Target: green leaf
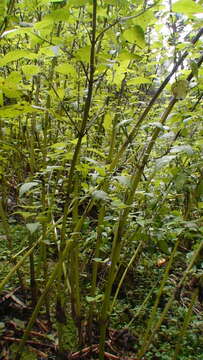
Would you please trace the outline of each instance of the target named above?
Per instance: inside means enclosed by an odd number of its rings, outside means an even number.
[[[195,78],[198,80],[198,73],[199,69],[197,63],[195,61],[191,61],[190,63],[191,69]]]
[[[141,26],[140,25],[136,25],[132,28],[128,29],[124,31],[123,36],[124,39],[131,43],[135,43],[141,48],[143,48],[145,45],[145,37],[144,32]]]
[[[172,84],[171,89],[172,92],[174,96],[175,97],[180,100],[184,99],[186,96],[188,92],[189,85],[188,81],[183,79],[184,80],[178,80],[174,83]]]
[[[34,187],[39,185],[39,183],[35,181],[35,182],[24,183],[23,186],[22,184],[19,190],[19,196],[22,197],[23,195]]]
[[[173,4],[173,11],[176,12],[184,14],[188,16],[190,16],[194,14],[201,13],[202,13],[203,9],[203,7],[195,2],[196,1],[190,0],[180,0]]]
[[[147,83],[151,83],[151,80],[147,78],[139,76],[138,76],[135,78],[131,79],[127,81],[128,85],[138,85]]]
[[[85,6],[87,3],[88,5],[88,0],[69,0],[69,5],[72,6],[76,7]]]
[[[62,74],[66,75],[70,75],[75,76],[76,74],[76,72],[74,66],[70,64],[64,63],[62,64],[61,64],[55,67],[55,71]]]
[[[102,190],[97,190],[93,192],[92,195],[95,199],[100,200],[108,200],[109,198],[107,193]]]
[[[41,71],[41,68],[39,66],[35,65],[23,65],[22,68],[23,73],[27,76],[33,76],[37,74]]]
[[[164,253],[169,254],[169,251],[167,242],[164,240],[159,240],[158,242],[158,246]]]
[[[80,61],[89,62],[90,58],[90,53],[91,47],[88,45],[78,50],[75,54],[76,58],[80,60]]]
[[[122,175],[120,176],[116,176],[114,177],[120,184],[125,186],[130,187],[130,176],[126,176]]]
[[[115,198],[114,198],[111,203],[112,207],[116,208],[117,209],[124,209],[128,207],[128,205],[127,205],[120,200],[121,199]]]
[[[16,61],[22,58],[30,58],[30,51],[26,50],[14,50],[16,51],[11,51],[7,53],[4,57],[0,59],[0,66],[4,66],[8,64],[9,62]],[[31,56],[33,55],[31,52]],[[37,58],[37,53],[36,56]]]
[[[99,294],[93,297],[91,296],[86,296],[86,301],[89,303],[95,302],[99,302],[103,299],[103,295],[101,294]]]
[[[40,223],[38,222],[34,223],[27,223],[26,226],[30,233],[33,234],[37,229],[38,231],[39,226],[40,228]]]
[[[104,119],[103,124],[104,130],[105,128],[105,132],[109,132],[110,128],[111,130],[112,124],[112,114],[110,113],[106,113]]]
[[[50,20],[49,19],[55,22],[64,21],[64,22],[68,21],[69,17],[69,5],[62,8],[58,9],[57,9],[53,11],[43,19],[47,20],[46,19]]]
[[[20,115],[29,113],[33,113],[37,112],[38,113],[43,110],[45,110],[45,109],[38,107],[33,105],[33,106],[28,103],[24,102],[20,102],[17,104],[6,106],[4,106],[0,108],[0,118],[13,118]]]
[[[157,20],[155,16],[154,15],[154,11],[152,10],[148,10],[143,13],[145,14],[143,14],[137,18],[136,19],[136,24],[141,26],[144,30],[145,29],[150,25],[153,24],[158,21]]]
[[[177,157],[174,155],[166,155],[168,156],[163,156],[163,157],[157,160],[155,166],[156,170],[159,170],[164,167],[168,165],[169,165],[170,162],[175,158]]]
[[[172,153],[178,153],[183,152],[189,154],[187,155],[192,155],[194,151],[193,150],[191,146],[189,145],[182,145],[178,146],[179,145],[172,147],[173,148],[169,151]]]
[[[27,219],[31,217],[36,216],[36,213],[20,211],[17,211],[12,214],[17,214],[21,215],[24,219]]]

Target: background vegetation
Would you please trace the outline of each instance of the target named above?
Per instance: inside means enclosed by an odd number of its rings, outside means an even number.
[[[2,0],[0,7],[1,72],[0,81],[0,178],[1,288],[3,309],[1,328],[2,359],[35,359],[47,356],[28,341],[38,319],[45,320],[49,337],[57,346],[57,353],[49,355],[50,359],[93,357],[121,359],[128,356],[134,359],[195,359],[201,359],[203,347],[201,318],[203,293],[202,242],[203,177],[202,162],[202,97],[203,93],[202,46],[202,1],[182,0],[174,1],[82,0]],[[8,334],[6,325],[9,315],[6,300],[18,285],[18,297],[27,304],[28,314],[14,315],[16,327],[21,329],[18,347]],[[96,344],[91,353],[78,351],[91,344]]]

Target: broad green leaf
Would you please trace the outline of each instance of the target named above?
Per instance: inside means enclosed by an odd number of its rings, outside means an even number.
[[[157,20],[155,16],[154,15],[154,11],[152,10],[148,10],[144,12],[145,13],[135,19],[137,25],[139,25],[145,30],[148,26],[157,22]]]
[[[75,54],[76,58],[80,60],[85,62],[89,62],[90,58],[90,49],[91,49],[89,45],[86,46],[78,50]]]
[[[21,94],[21,92],[19,90],[19,82],[21,81],[22,77],[22,75],[17,71],[12,71],[7,78],[0,78],[0,83],[3,93],[9,98],[18,98]]]
[[[88,0],[69,0],[69,5],[74,7],[78,7],[87,5],[88,4]]]
[[[61,64],[55,67],[55,71],[62,74],[66,75],[70,75],[75,76],[76,74],[75,67],[74,69],[73,65],[65,63],[64,63],[62,64]]]
[[[179,145],[172,147],[173,148],[169,151],[172,153],[178,153],[183,152],[188,154],[189,155],[193,154],[194,151],[193,150],[191,146],[189,145],[182,145],[178,146]]]
[[[158,246],[164,253],[169,254],[169,249],[168,245],[166,241],[162,239],[163,240],[159,240],[158,242]]]
[[[32,212],[18,211],[17,211],[12,214],[18,214],[24,218],[25,219],[27,219],[31,217],[36,216],[36,213]]]
[[[184,14],[188,16],[190,16],[194,14],[201,13],[203,12],[203,7],[194,1],[192,0],[180,0],[175,3],[174,3],[172,7],[174,12],[176,12]]]
[[[53,23],[53,19],[49,18],[44,18],[44,19],[40,21],[35,23],[34,28],[37,30],[39,30],[52,29]]]
[[[19,190],[19,196],[22,197],[23,195],[34,187],[38,186],[39,184],[39,183],[35,181],[36,182],[31,182],[22,184]]]
[[[27,76],[33,76],[37,74],[41,71],[43,70],[38,66],[36,65],[23,65],[22,68],[23,73]]]
[[[117,198],[118,199],[113,199],[111,203],[111,206],[118,209],[124,209],[128,207],[128,205],[127,205],[121,201],[121,200]]]
[[[29,105],[31,104],[24,102],[22,102],[14,105],[4,106],[0,108],[0,118],[13,118],[20,115],[31,113],[38,113],[43,110],[45,110],[41,108],[36,106]]]
[[[39,54],[43,56],[44,58],[44,56],[51,57],[56,56],[55,51],[53,46],[44,46],[46,47],[41,47],[39,51]]]
[[[26,226],[30,233],[32,234],[36,231],[37,231],[40,226],[40,223],[38,222],[34,223],[27,223]]]
[[[16,61],[22,58],[29,58],[30,56],[30,51],[26,50],[14,50],[16,51],[11,51],[7,53],[4,57],[0,59],[0,66],[4,66],[8,64],[9,62]]]
[[[70,141],[70,143],[73,143],[71,144],[76,145],[78,141],[78,138],[74,138],[76,139]],[[86,143],[87,141],[87,136],[85,136],[87,135],[83,136],[82,140],[82,144]]]
[[[117,59],[119,61],[124,61],[128,60],[129,61],[134,59],[134,55],[130,53],[130,52],[126,50],[122,50],[118,56]]]
[[[92,259],[94,262],[101,263],[105,263],[110,260],[109,259],[109,258],[104,260],[101,258],[94,258]]]
[[[172,83],[171,90],[173,94],[177,99],[181,100],[185,98],[188,92],[189,85],[188,81],[183,79],[184,80],[178,80],[174,83],[173,84]]]
[[[49,19],[55,22],[63,21],[64,22],[68,21],[69,17],[69,4],[68,6],[58,9],[57,9],[53,11],[43,19],[47,20],[45,19],[49,20]]]
[[[198,73],[199,69],[197,63],[195,61],[191,61],[190,63],[191,69],[193,73],[193,74],[196,78],[198,81]]]
[[[89,303],[95,302],[99,302],[103,299],[103,295],[101,294],[99,294],[93,297],[91,296],[86,296],[86,301]]]
[[[97,190],[93,192],[92,195],[95,199],[100,200],[108,200],[109,198],[107,193],[102,190]]]
[[[138,85],[147,83],[151,83],[151,80],[144,77],[138,76],[135,78],[131,79],[127,81],[128,85]]]
[[[109,132],[110,128],[111,130],[112,124],[112,115],[110,113],[106,113],[104,118],[103,125],[104,128],[106,132]]]
[[[92,148],[88,148],[87,151],[92,152],[98,155],[103,158],[106,158],[106,156],[103,152],[98,150],[99,149]]]
[[[157,160],[155,166],[156,170],[159,170],[164,167],[168,165],[169,165],[170,162],[175,158],[177,157],[174,155],[167,155]]]
[[[129,187],[130,185],[130,176],[127,176],[122,175],[118,176],[114,176],[115,179],[118,180],[119,183],[125,186]]]
[[[198,207],[199,209],[203,209],[203,202],[198,202]]]
[[[128,29],[124,31],[123,36],[124,39],[131,43],[135,43],[141,48],[143,48],[145,45],[145,37],[144,32],[141,26],[137,25],[136,25],[132,28]]]

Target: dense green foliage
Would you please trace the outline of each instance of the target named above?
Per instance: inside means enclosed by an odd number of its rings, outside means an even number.
[[[203,93],[202,18],[198,14],[202,12],[202,1],[182,0],[177,1],[83,0],[52,1],[48,0],[4,0],[0,6],[0,36],[1,46],[0,69],[0,182],[1,190],[0,209],[3,258],[7,264],[7,271],[2,273],[0,289],[20,282],[22,288],[29,279],[33,311],[15,358],[20,359],[24,344],[40,311],[44,310],[56,328],[60,351],[76,350],[83,345],[92,343],[94,323],[98,323],[100,348],[99,357],[103,360],[107,327],[112,325],[116,328],[130,328],[138,339],[133,351],[137,359],[192,359],[196,350],[195,359],[201,359],[203,344],[197,340],[203,333],[199,321],[202,314],[202,251],[203,172],[202,167],[203,133],[201,103]],[[53,318],[53,307],[56,306],[56,318]],[[84,336],[84,321],[88,330]],[[77,340],[72,340],[77,330]],[[50,302],[48,294],[53,294]]]

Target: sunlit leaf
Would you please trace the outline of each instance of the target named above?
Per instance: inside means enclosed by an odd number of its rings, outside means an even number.
[[[157,160],[155,166],[156,170],[159,170],[164,167],[168,165],[169,165],[170,162],[175,158],[177,157],[174,155],[167,155]]]
[[[141,26],[137,25],[135,25],[135,26],[131,28],[124,31],[123,36],[124,39],[131,43],[136,43],[139,47],[143,48],[145,45],[145,37],[144,32]]]
[[[26,193],[32,189],[34,187],[38,186],[39,184],[39,183],[35,181],[36,182],[31,182],[22,184],[19,190],[19,196],[21,197]]]
[[[73,66],[73,65],[65,63],[61,64],[55,67],[55,71],[65,75],[70,75],[75,76],[76,72],[74,67]]]
[[[111,128],[112,126],[112,114],[108,113],[106,113],[104,118],[103,125],[104,128],[107,133]]]
[[[30,58],[30,51],[26,50],[16,50],[8,52],[5,56],[0,59],[0,66],[4,66],[8,64],[9,62],[16,61],[22,58]],[[35,55],[36,57],[38,56],[36,55]]]
[[[38,222],[34,223],[27,223],[26,226],[30,233],[32,234],[37,231],[40,226],[40,223]]]
[[[171,89],[171,90],[173,94],[176,98],[181,100],[185,98],[188,92],[188,87],[189,85],[187,80],[177,80],[176,82],[172,84]]]
[[[148,84],[151,83],[151,80],[144,77],[138,76],[132,79],[128,80],[128,85],[135,85],[146,84],[144,83]]]
[[[203,7],[194,1],[192,0],[180,0],[175,3],[174,3],[172,7],[174,12],[176,12],[184,14],[189,16],[198,13],[202,13],[203,11]]]
[[[178,153],[183,152],[188,154],[189,155],[193,154],[194,151],[193,150],[191,146],[189,145],[182,145],[178,146],[179,145],[172,147],[173,148],[169,151],[172,153]]]
[[[78,50],[75,55],[77,59],[78,59],[85,62],[89,62],[90,58],[90,46],[88,45]]]
[[[113,177],[121,184],[128,187],[130,186],[130,176],[127,176],[122,175],[118,176]]]
[[[23,65],[22,68],[23,73],[27,76],[33,76],[39,73],[42,69],[37,65]]]
[[[97,190],[93,192],[92,195],[95,199],[102,200],[108,200],[109,198],[107,193],[102,190]]]

